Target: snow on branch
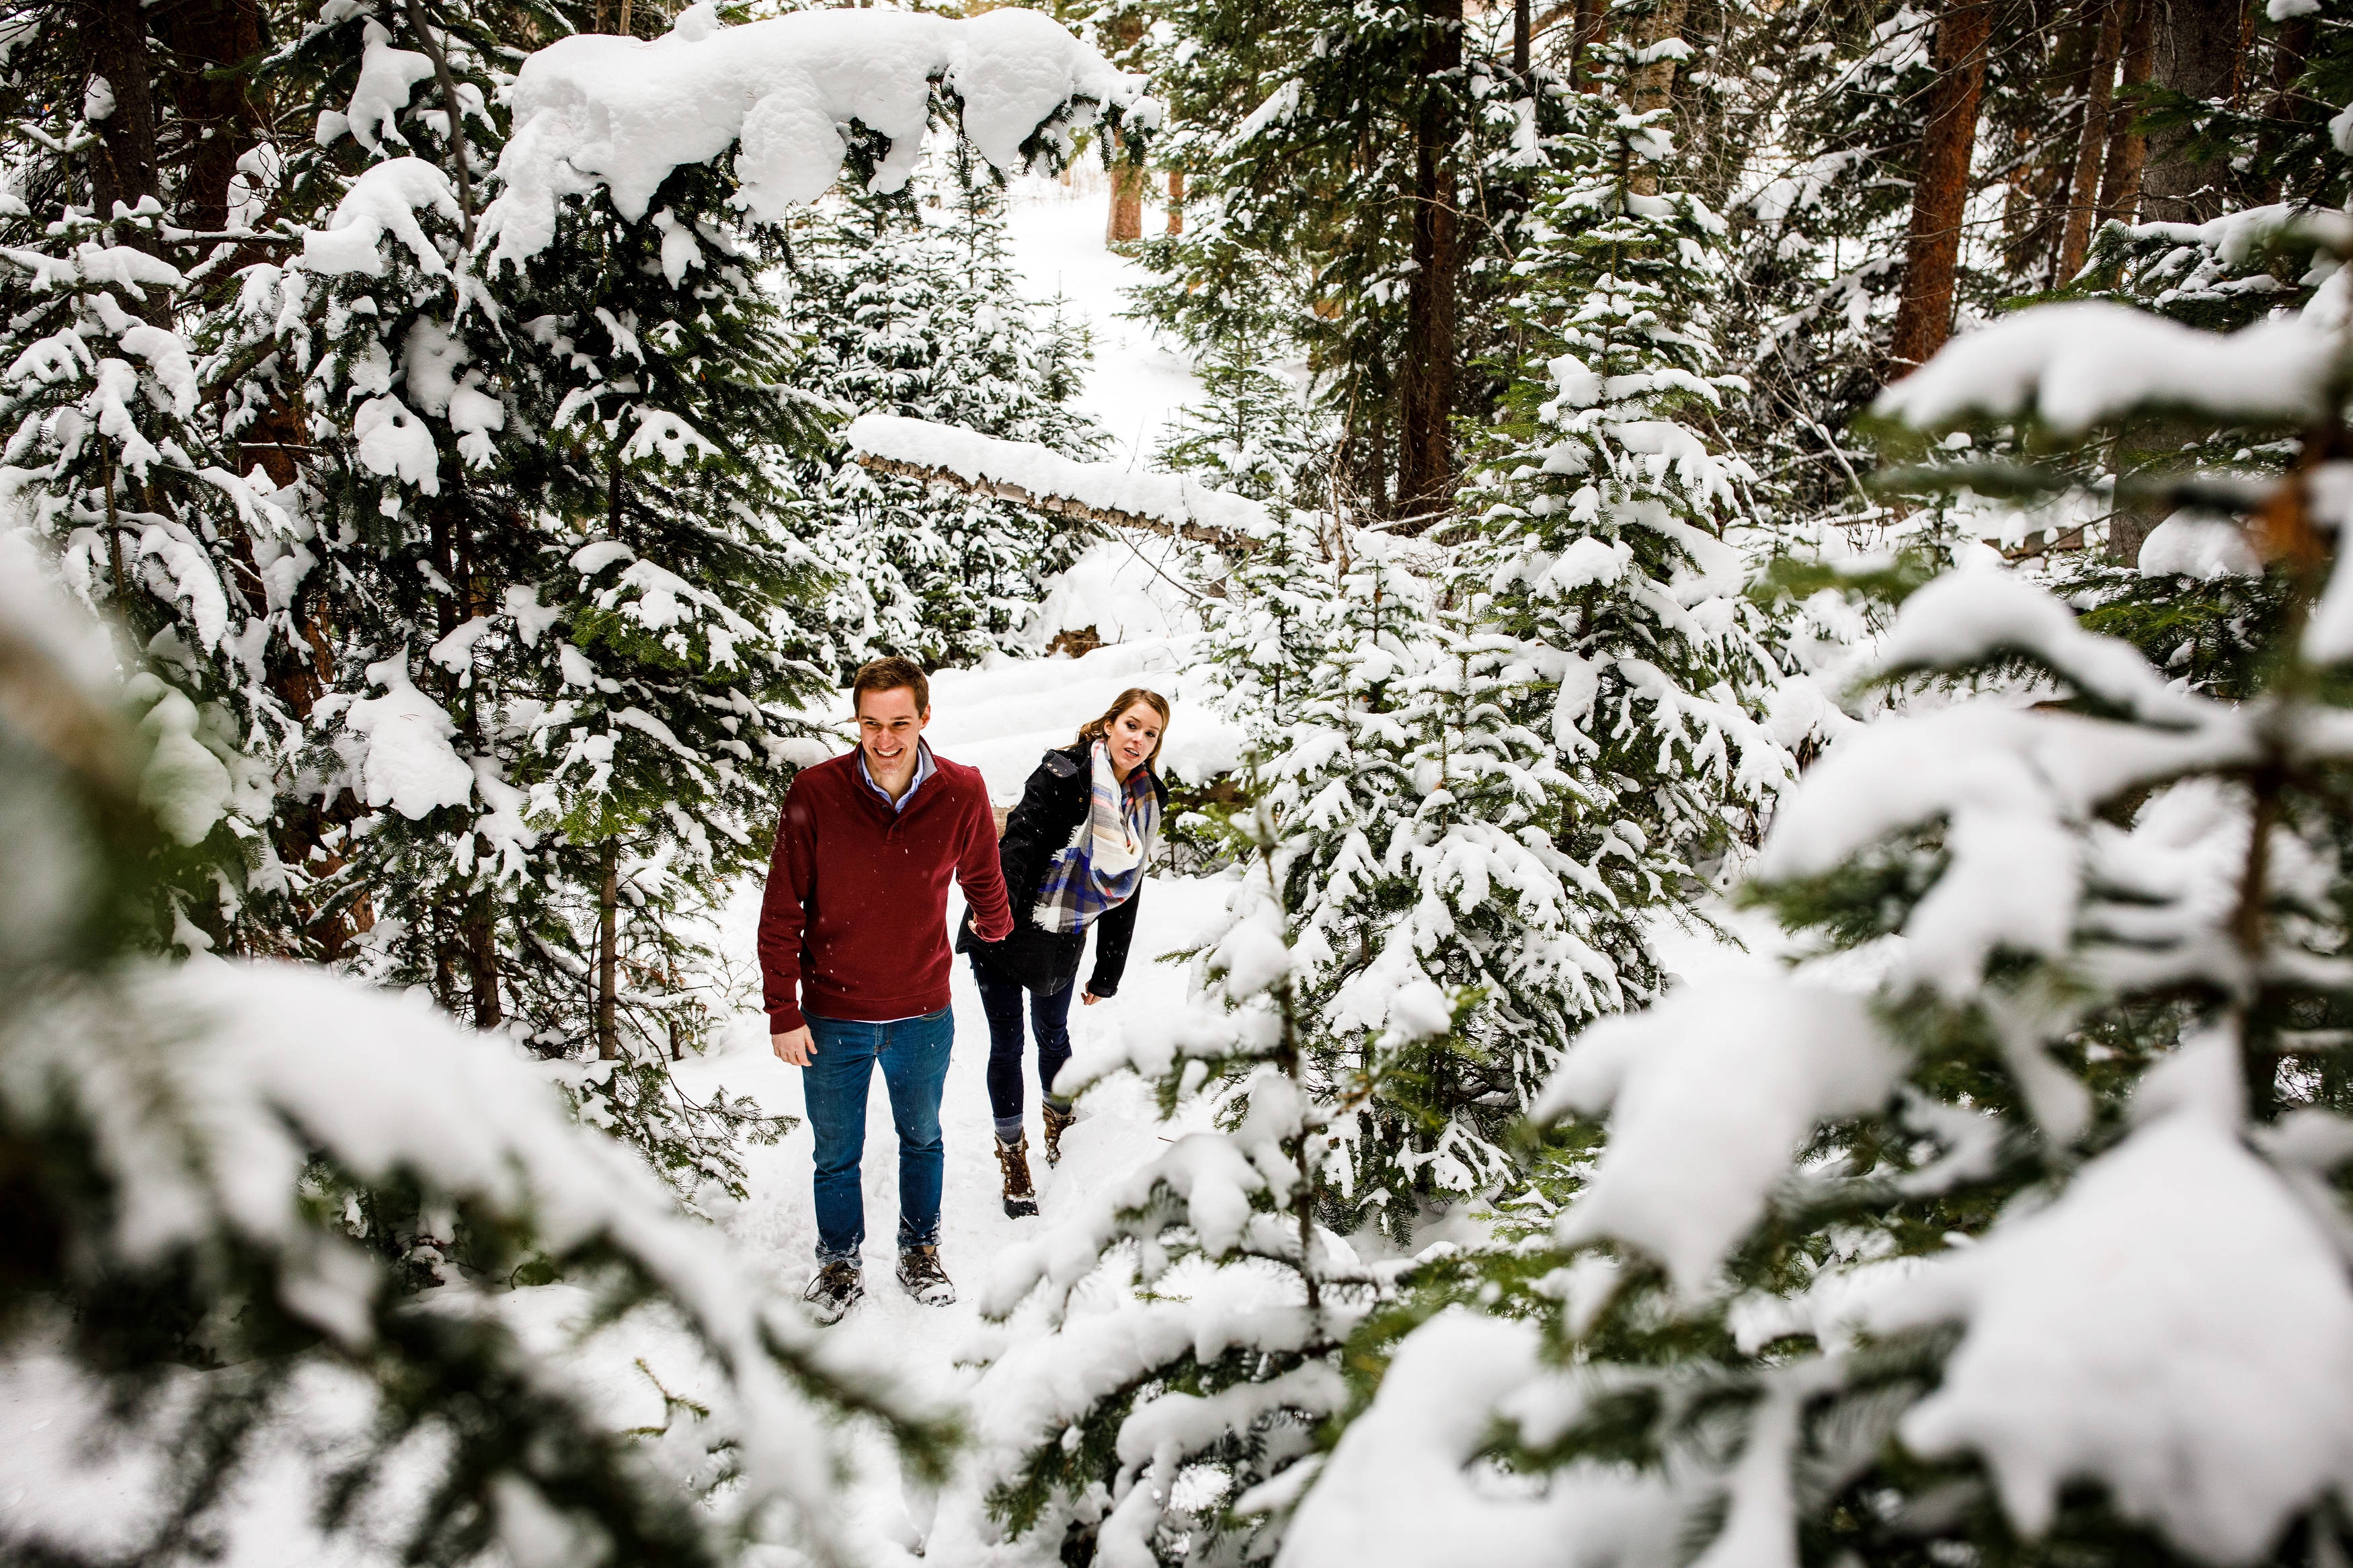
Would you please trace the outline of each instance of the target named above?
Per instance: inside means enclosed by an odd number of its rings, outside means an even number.
[[[2302,424],[2324,414],[2343,352],[2336,335],[2302,316],[2268,321],[2230,335],[2198,331],[2146,312],[2101,300],[2036,307],[1952,341],[1927,363],[1881,393],[1873,412],[1926,430],[1946,427],[1979,416],[2006,420],[2031,412],[2054,429],[2071,436],[2139,408],[2176,408],[2226,418]]]
[[[1274,523],[1266,507],[1249,499],[1205,487],[1183,476],[1133,471],[1114,464],[1077,461],[1040,445],[997,439],[957,426],[892,416],[863,415],[844,432],[855,461],[872,470],[939,483],[1061,515],[1082,517],[1107,525],[1188,539],[1228,551],[1249,551],[1270,534]]]
[[[723,28],[707,0],[681,12],[669,35],[649,42],[612,35],[574,35],[536,52],[522,64],[512,89],[515,130],[498,164],[503,192],[483,215],[499,259],[519,263],[551,244],[561,199],[604,186],[625,218],[639,220],[674,168],[719,159],[732,149],[740,201],[756,222],[776,222],[789,206],[816,200],[839,175],[858,124],[886,144],[870,187],[884,193],[901,188],[912,172],[934,110],[944,102],[975,148],[998,170],[1018,171],[1040,153],[1066,159],[1073,150],[1071,130],[1104,117],[1147,128],[1159,117],[1141,78],[1123,73],[1044,14],[1008,7],[968,19],[862,9],[807,11]]]

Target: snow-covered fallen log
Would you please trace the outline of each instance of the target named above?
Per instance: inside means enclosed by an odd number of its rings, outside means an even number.
[[[892,416],[863,415],[844,431],[853,458],[868,468],[997,497],[1059,515],[1082,517],[1108,525],[1187,539],[1225,550],[1249,551],[1272,532],[1272,518],[1264,504],[1176,475],[1134,471],[1114,464],[1077,461],[1038,444],[996,439],[960,426]]]

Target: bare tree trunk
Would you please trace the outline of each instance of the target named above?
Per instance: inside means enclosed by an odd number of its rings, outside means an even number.
[[[2132,128],[2138,113],[2136,106],[2111,112],[2109,139],[2096,216],[2103,221],[2137,222],[2142,178],[2147,154],[2147,140]],[[2120,92],[2148,83],[2153,67],[2155,18],[2158,0],[2124,0],[2126,11],[2122,30]]]
[[[2244,0],[2161,0],[2154,42],[2153,81],[2195,100],[2227,100],[2237,93]],[[2150,135],[2141,192],[2143,221],[2201,223],[2221,216],[2227,193],[2219,182],[2228,166],[2194,158],[2190,130],[2174,127]]]
[[[154,33],[170,51],[170,88],[176,126],[187,135],[172,153],[185,169],[178,218],[183,226],[204,233],[227,227],[229,193],[239,158],[258,143],[263,118],[249,91],[249,78],[231,69],[254,57],[260,47],[259,0],[190,0],[184,4],[154,7]]]
[[[601,845],[601,870],[596,975],[596,1040],[598,1058],[611,1061],[619,1058],[617,1020],[617,839],[607,838]]]
[[[1950,0],[1938,25],[1934,54],[1938,74],[1931,90],[1907,240],[1905,284],[1889,354],[1898,374],[1927,360],[1949,335],[1961,227],[1965,214],[1992,15],[1989,0]]]
[[[1416,178],[1411,248],[1414,268],[1409,279],[1407,340],[1403,368],[1397,505],[1400,516],[1428,515],[1450,506],[1455,480],[1451,426],[1457,390],[1457,289],[1460,261],[1452,153],[1456,130],[1451,100],[1461,62],[1462,0],[1424,0],[1424,102],[1416,124]]]
[[[2098,27],[2086,86],[2083,126],[2070,185],[2067,216],[2052,281],[2057,287],[2074,278],[2084,266],[2093,226],[2103,160],[2107,145],[2116,66],[2122,45],[2123,22],[2119,0],[2091,0]]]
[[[1124,153],[1115,157],[1111,168],[1111,200],[1105,236],[1106,245],[1116,246],[1140,240],[1143,229],[1143,196],[1146,173],[1139,166],[1127,161]]]
[[[1586,63],[1589,51],[1604,36],[1609,10],[1608,0],[1576,0],[1573,33],[1567,68],[1568,79],[1572,89],[1582,89],[1587,86]]]
[[[501,990],[500,957],[497,946],[494,896],[490,887],[479,889],[470,902],[462,929],[474,1026],[486,1030],[499,1027],[505,1021]],[[487,843],[477,843],[478,858],[487,853]]]
[[[1184,230],[1183,206],[1186,196],[1186,175],[1182,169],[1171,168],[1167,175],[1167,202],[1166,216],[1166,234],[1171,237],[1180,236]]]
[[[151,74],[153,65],[142,0],[85,0],[77,8],[78,37],[87,75],[85,102],[105,110],[92,117],[96,139],[88,152],[92,210],[100,221],[111,220],[118,205],[134,211],[142,199],[158,195],[156,136]],[[153,253],[157,246],[152,232],[126,226],[115,232],[115,243]]]
[[[1142,234],[1143,195],[1146,176],[1143,169],[1116,155],[1111,165],[1111,201],[1106,227],[1106,245],[1113,247],[1140,240]],[[1142,39],[1146,26],[1143,15],[1130,10],[1115,17],[1110,28],[1115,56],[1129,54]],[[1116,153],[1124,154],[1124,138],[1112,132]]]
[[[2265,166],[2276,157],[2291,128],[2305,121],[2312,100],[2295,90],[2317,37],[2313,15],[2290,18],[2280,26],[2274,42],[2271,89],[2264,109],[2265,126],[2259,137],[2259,153]],[[2264,203],[2277,202],[2284,192],[2276,175],[2266,173],[2261,196]]]
[[[1669,106],[1678,62],[1662,58],[1637,68],[1631,77],[1627,101],[1636,113],[1647,113]],[[1641,43],[1646,48],[1679,36],[1688,7],[1688,0],[1668,0],[1654,12],[1641,33]]]
[[[1530,0],[1514,0],[1513,67],[1515,75],[1525,82],[1531,68],[1532,19]]]

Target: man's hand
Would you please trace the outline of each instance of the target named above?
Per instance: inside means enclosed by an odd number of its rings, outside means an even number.
[[[1091,992],[1082,992],[1082,1005],[1092,1006],[1102,999]]]
[[[772,1034],[772,1049],[780,1059],[790,1065],[806,1068],[810,1065],[816,1053],[810,1030],[805,1026],[787,1032]]]

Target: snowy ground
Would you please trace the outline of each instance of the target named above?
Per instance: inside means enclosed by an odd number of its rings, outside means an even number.
[[[1146,467],[1163,427],[1176,409],[1201,395],[1188,363],[1140,323],[1119,319],[1127,303],[1121,292],[1147,278],[1135,263],[1104,247],[1109,195],[1101,170],[1084,164],[1073,171],[1071,182],[1031,177],[1014,183],[1008,222],[1013,257],[1033,300],[1062,297],[1071,314],[1086,324],[1093,336],[1094,360],[1078,403],[1113,438],[1115,460]],[[1146,206],[1145,232],[1158,233],[1164,217],[1157,208]]]

